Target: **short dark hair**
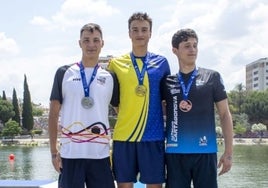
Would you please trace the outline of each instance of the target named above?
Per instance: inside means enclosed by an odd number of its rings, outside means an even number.
[[[129,19],[128,22],[128,28],[130,31],[130,26],[132,21],[136,20],[143,21],[148,21],[150,26],[150,31],[152,31],[152,18],[150,18],[150,17],[147,13],[139,12],[135,12],[137,13],[133,13]]]
[[[179,30],[173,35],[172,40],[172,47],[177,48],[178,48],[179,44],[184,41],[186,41],[190,38],[195,38],[198,42],[198,37],[195,31],[192,29],[186,28],[188,29],[183,29]]]
[[[101,35],[101,39],[103,37],[102,30],[100,26],[98,24],[94,23],[89,23],[87,24],[86,24],[81,28],[80,33],[80,38],[82,35],[83,31],[87,30],[88,31],[92,33],[95,31],[99,31]]]

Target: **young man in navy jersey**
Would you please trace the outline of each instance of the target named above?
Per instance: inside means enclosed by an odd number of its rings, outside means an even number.
[[[196,60],[198,52],[198,37],[194,30],[190,29],[181,29],[174,34],[172,38],[172,51],[177,57],[180,71],[176,74],[168,76],[165,81],[161,84],[164,97],[166,104],[166,140],[167,138],[166,149],[167,179],[166,188],[186,188],[191,187],[192,182],[195,188],[217,188],[217,167],[220,168],[219,176],[229,171],[232,165],[233,143],[233,131],[232,118],[229,110],[226,91],[219,73],[209,69],[201,68],[196,66]],[[217,165],[217,147],[215,127],[215,123],[214,104],[219,115],[224,138],[225,147],[224,152]]]
[[[111,73],[98,66],[99,55],[104,44],[101,27],[94,23],[90,23],[83,26],[80,31],[80,36],[79,45],[82,51],[82,57],[80,61],[72,64],[63,66],[58,69],[55,75],[53,86],[50,98],[49,127],[50,148],[53,166],[60,174],[59,183],[59,187],[64,188],[98,188],[113,188],[115,187],[110,164],[110,128],[108,119],[109,103],[115,104],[117,96],[113,95],[118,88],[116,77]],[[60,134],[60,149],[57,142],[58,131]],[[60,119],[60,127],[57,125]]]

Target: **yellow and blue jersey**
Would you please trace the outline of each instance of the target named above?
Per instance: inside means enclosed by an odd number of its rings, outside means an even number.
[[[147,89],[145,96],[138,96],[135,91],[135,90],[139,83],[131,58],[130,54],[126,54],[120,57],[111,59],[108,68],[116,74],[119,82],[119,90],[120,94],[119,101],[119,111],[117,120],[114,131],[113,140],[120,141],[140,142],[141,141],[153,141],[164,140],[164,126],[162,108],[161,104],[160,83],[170,72],[169,64],[165,57],[148,52],[147,57],[147,68],[144,77],[143,84]],[[143,63],[142,59],[136,57],[136,61],[140,70],[142,69]]]

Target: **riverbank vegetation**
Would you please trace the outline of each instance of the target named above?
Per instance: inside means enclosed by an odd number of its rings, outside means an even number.
[[[25,75],[24,84],[24,88],[23,99],[18,101],[15,88],[13,90],[13,94],[12,98],[8,98],[3,90],[3,94],[0,97],[0,137],[10,138],[12,139],[18,135],[28,135],[32,138],[36,135],[47,134],[48,109],[36,104],[32,102],[26,76]],[[268,90],[264,91],[246,91],[244,86],[242,84],[238,84],[235,88],[228,93],[229,106],[233,117],[234,131],[234,138],[268,138],[267,125],[268,127]],[[110,124],[113,129],[116,119],[116,114],[112,107],[109,107]],[[216,116],[216,131],[220,139],[221,135],[221,130],[218,116]]]

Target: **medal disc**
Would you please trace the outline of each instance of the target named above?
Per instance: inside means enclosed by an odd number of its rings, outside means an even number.
[[[184,112],[189,112],[191,110],[192,106],[192,104],[190,100],[182,100],[179,105],[180,110]]]
[[[144,85],[138,85],[135,89],[136,94],[141,97],[145,96],[146,94],[147,89],[146,88]]]
[[[82,104],[83,108],[87,109],[91,108],[94,104],[94,102],[93,98],[89,97],[83,97],[81,101],[81,106]]]

